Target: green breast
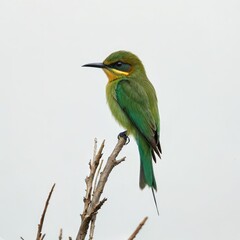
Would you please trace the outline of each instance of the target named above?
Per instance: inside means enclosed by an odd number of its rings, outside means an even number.
[[[116,80],[109,82],[108,83],[106,87],[106,96],[109,107],[112,113],[112,114],[120,125],[128,131],[128,135],[129,134],[134,131],[134,128],[132,124],[124,112],[119,105],[117,101],[116,94],[116,88],[119,81],[125,81],[121,79],[118,80]]]

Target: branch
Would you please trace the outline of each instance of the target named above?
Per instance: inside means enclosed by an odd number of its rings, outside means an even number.
[[[59,234],[59,240],[62,240],[62,232],[63,232],[61,227]]]
[[[100,201],[100,198],[112,169],[120,163],[125,160],[125,158],[119,159],[121,160],[116,160],[116,158],[122,149],[126,142],[126,140],[120,137],[113,151],[109,157],[102,172],[101,171],[98,179],[98,172],[97,169],[102,165],[101,163],[99,167],[100,160],[103,154],[102,152],[104,147],[104,140],[96,154],[96,146],[97,144],[95,139],[93,160],[89,163],[90,172],[89,176],[85,178],[87,188],[86,190],[86,194],[84,198],[84,209],[81,215],[81,224],[77,235],[76,240],[84,240],[87,234],[89,227],[91,221],[90,238],[88,239],[93,239],[93,234],[95,226],[95,223],[98,211],[102,206],[107,199],[105,198]],[[96,182],[93,187],[94,177]]]
[[[47,200],[46,200],[44,209],[41,217],[40,222],[38,225],[38,230],[36,240],[43,240],[45,236],[45,234],[42,235],[42,229],[44,221],[44,220],[46,213],[49,202],[55,186],[55,184],[53,184],[53,185],[50,192],[49,193]]]
[[[141,229],[145,223],[147,221],[148,217],[145,217],[140,223],[133,233],[129,238],[128,240],[133,240]]]

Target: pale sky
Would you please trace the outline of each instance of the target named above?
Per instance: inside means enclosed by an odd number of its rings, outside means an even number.
[[[46,239],[57,239],[59,230],[62,226],[64,239],[71,235],[74,239],[78,230],[83,205],[82,201],[85,191],[84,179],[88,173],[88,161],[92,157],[94,137],[100,142],[105,138],[104,160],[108,156],[116,143],[118,133],[124,130],[114,121],[106,103],[105,90],[107,78],[100,69],[80,68],[85,63],[103,61],[111,52],[122,49],[131,51],[140,57],[145,66],[147,74],[157,91],[161,120],[161,140],[163,152],[162,158],[154,166],[158,186],[157,199],[161,216],[157,216],[150,189],[140,190],[138,186],[139,168],[139,159],[137,147],[134,139],[124,148],[119,157],[127,156],[126,161],[116,168],[111,175],[102,197],[109,198],[100,211],[97,219],[95,238],[99,240],[120,240],[127,239],[138,224],[146,215],[150,218],[136,239],[169,240],[236,240],[240,239],[240,133],[240,75],[239,71],[240,59],[240,0],[214,0],[192,1],[188,0],[154,1],[124,0],[120,1],[44,0],[0,0],[0,160],[0,239],[8,240],[19,239],[21,235],[26,240],[35,238],[39,221],[47,195],[53,183],[57,184],[47,213],[43,231],[47,234]]]

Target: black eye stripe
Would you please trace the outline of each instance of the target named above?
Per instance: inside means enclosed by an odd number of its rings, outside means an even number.
[[[122,67],[125,63],[124,63],[120,61],[113,63],[110,65],[112,68],[118,68]]]
[[[127,63],[125,63],[121,61],[118,61],[113,63],[107,66],[111,67],[109,68],[113,68],[117,70],[125,72],[129,72],[131,69],[131,65]]]

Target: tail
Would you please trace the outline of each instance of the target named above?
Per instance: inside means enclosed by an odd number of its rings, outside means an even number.
[[[157,203],[154,191],[157,191],[157,187],[153,169],[152,160],[153,154],[152,148],[144,138],[140,136],[138,136],[137,141],[140,157],[140,172],[139,185],[142,190],[147,184],[150,188],[151,187],[152,192],[154,201],[158,215],[159,215],[159,212]]]
[[[157,203],[155,195],[154,190],[155,189],[151,188],[154,201],[155,206],[157,211],[158,216],[159,214],[159,212]]]
[[[139,151],[140,157],[140,174],[139,185],[142,190],[146,185],[147,185],[157,191],[157,187],[153,170],[152,161],[152,148],[148,143],[142,136],[138,136],[136,139]]]

